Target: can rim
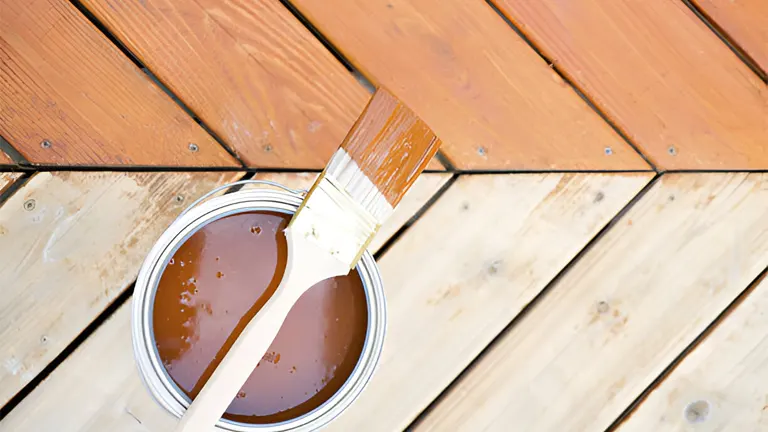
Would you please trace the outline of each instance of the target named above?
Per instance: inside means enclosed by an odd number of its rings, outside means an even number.
[[[190,401],[169,376],[159,357],[154,341],[152,326],[152,311],[156,289],[165,266],[176,251],[187,239],[204,226],[229,215],[254,211],[276,211],[292,215],[298,209],[304,197],[299,192],[277,185],[286,191],[277,191],[260,188],[242,190],[211,198],[204,202],[198,200],[185,210],[161,235],[145,259],[135,284],[131,322],[134,357],[143,383],[157,403],[174,416],[180,417],[189,405]],[[221,419],[216,424],[216,429],[237,432],[276,432],[317,430],[337,417],[358,397],[369,381],[378,364],[381,354],[386,326],[386,307],[381,276],[373,256],[366,250],[357,266],[365,292],[368,309],[368,326],[362,351],[354,369],[340,389],[322,404],[304,415],[278,423],[264,424],[250,424]]]

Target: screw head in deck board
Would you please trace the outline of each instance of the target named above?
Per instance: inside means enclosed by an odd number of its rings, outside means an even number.
[[[426,0],[407,2],[407,7],[386,8],[386,1],[298,0],[292,2],[353,64],[379,85],[389,88],[433,129],[443,142],[441,150],[447,161],[459,170],[650,170],[649,166],[638,153],[553,70],[542,59],[486,2]],[[603,156],[603,148],[611,146],[614,154],[610,159]],[[486,150],[485,155],[476,148],[481,143]]]
[[[70,2],[59,0],[42,0],[30,3],[3,0],[2,5],[3,33],[14,37],[3,37],[4,51],[9,59],[0,70],[0,111],[12,110],[16,115],[6,116],[0,124],[0,134],[31,164],[111,166],[120,165],[219,167],[239,167],[238,162],[207,133],[103,34]],[[193,156],[180,143],[196,142],[201,152]]]
[[[0,359],[12,359],[21,368],[15,376],[11,368],[0,367],[0,405],[4,404],[52,360],[121,293],[131,284],[152,244],[184,208],[173,200],[183,188],[187,200],[194,200],[215,187],[242,178],[241,172],[95,172],[56,171],[36,173],[0,206],[0,286],[3,294],[0,299]],[[35,207],[30,211],[30,197],[34,197]],[[11,323],[25,322],[21,329]],[[35,430],[51,430],[45,427]]]
[[[33,199],[29,199],[24,202],[23,206],[26,211],[31,211],[35,209],[36,205],[36,201]]]
[[[196,152],[200,149],[199,148],[196,143],[191,143],[188,145],[188,149],[192,152]]]
[[[222,2],[217,0],[129,2],[82,0],[82,4],[101,21],[108,24],[109,30],[132,52],[224,143],[249,166],[259,168],[323,168],[365,105],[370,95],[308,29],[279,1]],[[268,151],[263,147],[268,141],[272,146]]]

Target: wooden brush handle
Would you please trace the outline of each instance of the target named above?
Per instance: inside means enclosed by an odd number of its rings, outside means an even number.
[[[243,330],[184,414],[176,428],[176,432],[210,432],[242,387],[275,338],[292,307],[305,291],[324,279],[349,273],[348,265],[339,261],[300,236],[294,236],[290,228],[286,233],[288,257],[283,277],[280,284],[272,296]]]

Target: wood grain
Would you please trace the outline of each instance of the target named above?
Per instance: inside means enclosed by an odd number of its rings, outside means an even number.
[[[419,176],[400,202],[393,213],[380,228],[368,247],[369,251],[374,254],[402,227],[409,223],[414,216],[446,183],[452,175],[445,173],[424,173]],[[259,173],[254,176],[254,179],[270,180],[294,189],[307,190],[313,185],[318,173]]]
[[[4,288],[0,301],[0,397],[0,405],[6,403],[17,391],[31,380],[134,280],[144,257],[160,234],[181,211],[195,199],[216,186],[240,177],[241,173],[163,173],[58,172],[35,174],[0,207],[0,285]]]
[[[21,173],[4,172],[0,172],[0,194],[2,194],[6,189],[9,186],[18,179],[21,175]]]
[[[83,4],[109,28],[175,94],[250,166],[278,168],[323,168],[371,96],[353,77],[277,0],[226,0],[163,0],[147,2],[110,0],[84,0]]]
[[[168,431],[174,427],[176,420],[155,403],[141,382],[133,358],[130,329],[130,301],[124,305],[89,338],[11,413],[0,422],[1,431],[93,431],[115,430]],[[390,225],[399,221],[406,222],[412,215],[447,179],[450,175],[429,173],[421,176],[407,194],[396,211],[379,233],[379,238],[386,237],[399,230],[400,226]],[[313,183],[317,173],[261,173],[256,178],[272,180],[293,188],[307,188]],[[379,248],[375,241],[371,246],[372,250]],[[74,388],[77,396],[72,397]]]
[[[764,72],[768,72],[768,2],[761,0],[691,0],[714,24],[725,32],[731,40],[737,44]]]
[[[567,77],[573,82],[658,166],[664,169],[734,169],[768,169],[768,87],[681,1],[646,1],[580,0],[568,2],[549,0],[538,1],[492,0]]]
[[[0,0],[0,129],[0,133],[29,161],[37,164],[84,165],[238,166],[237,162],[104,36],[67,0],[39,0],[32,2]],[[196,145],[197,151],[189,151],[190,142]]]
[[[352,2],[341,0],[294,0],[293,4],[358,68],[373,81],[388,88],[427,123],[444,143],[441,150],[455,166],[461,169],[606,169],[649,169],[641,157],[616,134],[488,5],[481,1],[437,0],[376,0]]]
[[[362,113],[340,146],[373,184],[393,208],[398,205],[403,196],[436,154],[441,144],[433,131],[410,109],[385,88],[378,88]]]
[[[605,430],[660,373],[691,343],[768,264],[768,174],[721,173],[665,175],[608,231],[510,331],[500,338],[430,412],[416,430],[555,430],[580,431]]]
[[[669,377],[665,379],[618,430],[623,432],[630,431],[672,431],[693,430],[701,432],[728,431],[738,432],[768,430],[768,397],[765,386],[768,379],[768,279],[756,284],[746,299],[736,307],[694,351],[688,355]]]

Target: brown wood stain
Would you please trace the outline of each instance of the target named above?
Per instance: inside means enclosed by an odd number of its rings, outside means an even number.
[[[206,225],[187,240],[174,255],[162,275],[154,301],[153,328],[160,357],[171,378],[188,396],[195,397],[247,323],[259,310],[279,285],[286,263],[286,241],[282,233],[291,215],[271,212],[250,212],[229,216]],[[226,412],[224,418],[245,423],[272,423],[292,419],[311,411],[329,399],[347,380],[358,361],[365,339],[368,319],[365,293],[358,274],[353,272],[346,276],[329,279],[314,286],[304,294],[292,309],[274,342]]]

